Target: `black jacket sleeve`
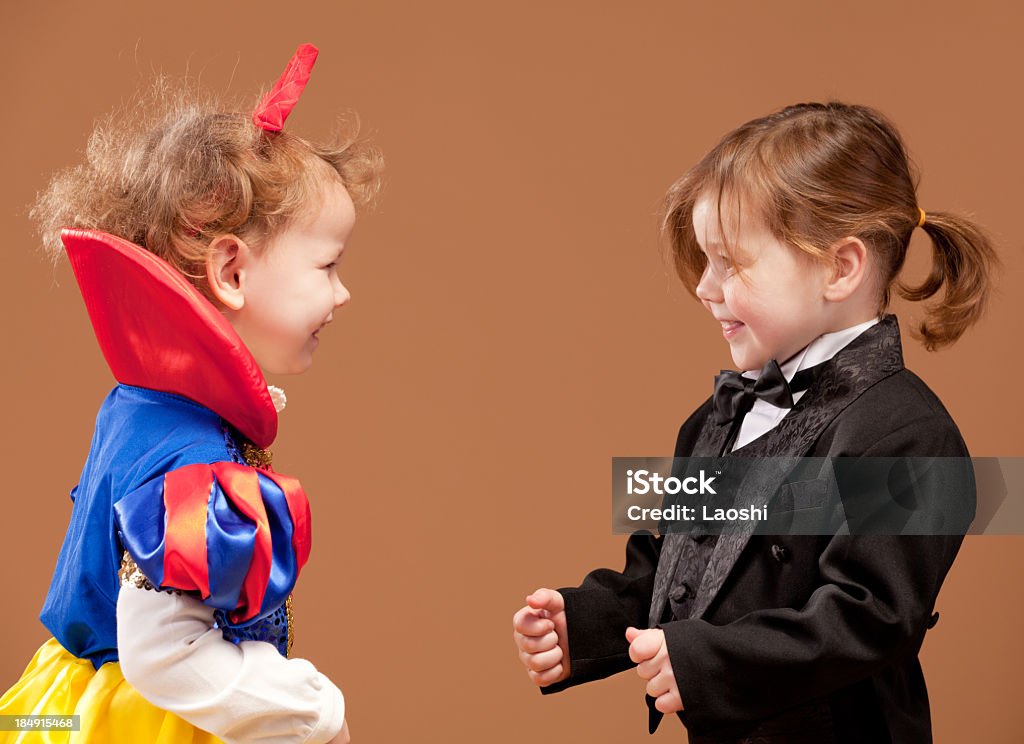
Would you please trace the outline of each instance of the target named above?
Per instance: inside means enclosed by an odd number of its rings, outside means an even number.
[[[541,688],[542,693],[549,694],[576,685],[606,677],[634,666],[628,655],[629,645],[624,637],[627,626],[646,628],[661,540],[648,532],[638,532],[629,537],[626,552],[626,565],[622,572],[600,568],[587,575],[579,587],[559,589],[565,600],[571,675],[566,680]]]
[[[607,677],[636,665],[629,658],[625,631],[628,626],[646,629],[662,539],[643,530],[632,535],[627,542],[625,567],[622,572],[600,568],[587,575],[579,587],[559,589],[565,600],[571,675],[566,680],[540,689],[546,695],[569,687]],[[680,428],[674,455],[680,457],[691,451],[704,419],[710,410],[710,398],[689,417]]]

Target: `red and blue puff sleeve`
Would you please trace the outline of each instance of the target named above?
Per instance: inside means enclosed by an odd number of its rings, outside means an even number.
[[[114,519],[123,545],[153,586],[199,592],[205,604],[225,611],[231,623],[240,624],[269,614],[285,602],[310,554],[311,522],[308,500],[298,480],[285,475],[233,462],[188,465],[168,472],[134,490],[114,504]]]

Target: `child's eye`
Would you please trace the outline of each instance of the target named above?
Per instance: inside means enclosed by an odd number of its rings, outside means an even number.
[[[726,277],[736,273],[736,266],[732,257],[724,253],[719,253],[714,255],[709,259],[708,264],[714,273],[721,277]]]
[[[337,266],[337,262],[335,261],[323,267],[324,270],[328,270],[328,271],[332,270]]]

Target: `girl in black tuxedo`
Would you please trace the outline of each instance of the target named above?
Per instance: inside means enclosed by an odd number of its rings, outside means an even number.
[[[904,365],[897,317],[885,313],[893,290],[913,301],[944,293],[912,332],[930,351],[954,342],[981,315],[997,258],[980,229],[959,216],[921,210],[905,146],[892,124],[871,108],[835,103],[794,105],[733,130],[668,191],[664,226],[681,280],[721,325],[739,373],[716,377],[715,393],[686,420],[679,431],[675,456],[796,457],[969,457],[958,428],[934,393]],[[634,667],[646,682],[652,734],[664,713],[678,713],[693,742],[931,742],[930,714],[918,653],[926,631],[937,619],[933,603],[963,539],[961,534],[899,536],[849,535],[766,536],[637,533],[629,539],[625,570],[596,569],[576,588],[536,590],[513,618],[514,637],[530,677],[546,694]],[[931,237],[934,253],[932,272],[918,288],[897,281],[913,230],[921,228]],[[922,482],[925,494],[949,486],[934,475]],[[968,477],[961,495],[973,515],[973,481]]]

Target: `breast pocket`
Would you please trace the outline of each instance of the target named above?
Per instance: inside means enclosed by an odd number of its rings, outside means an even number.
[[[828,502],[830,488],[827,481],[820,479],[786,483],[782,485],[771,503],[772,510],[776,512],[790,512],[824,507]]]
[[[768,505],[768,520],[757,527],[761,534],[817,535],[833,535],[845,521],[845,513],[832,479],[818,479],[790,482],[782,485]]]

